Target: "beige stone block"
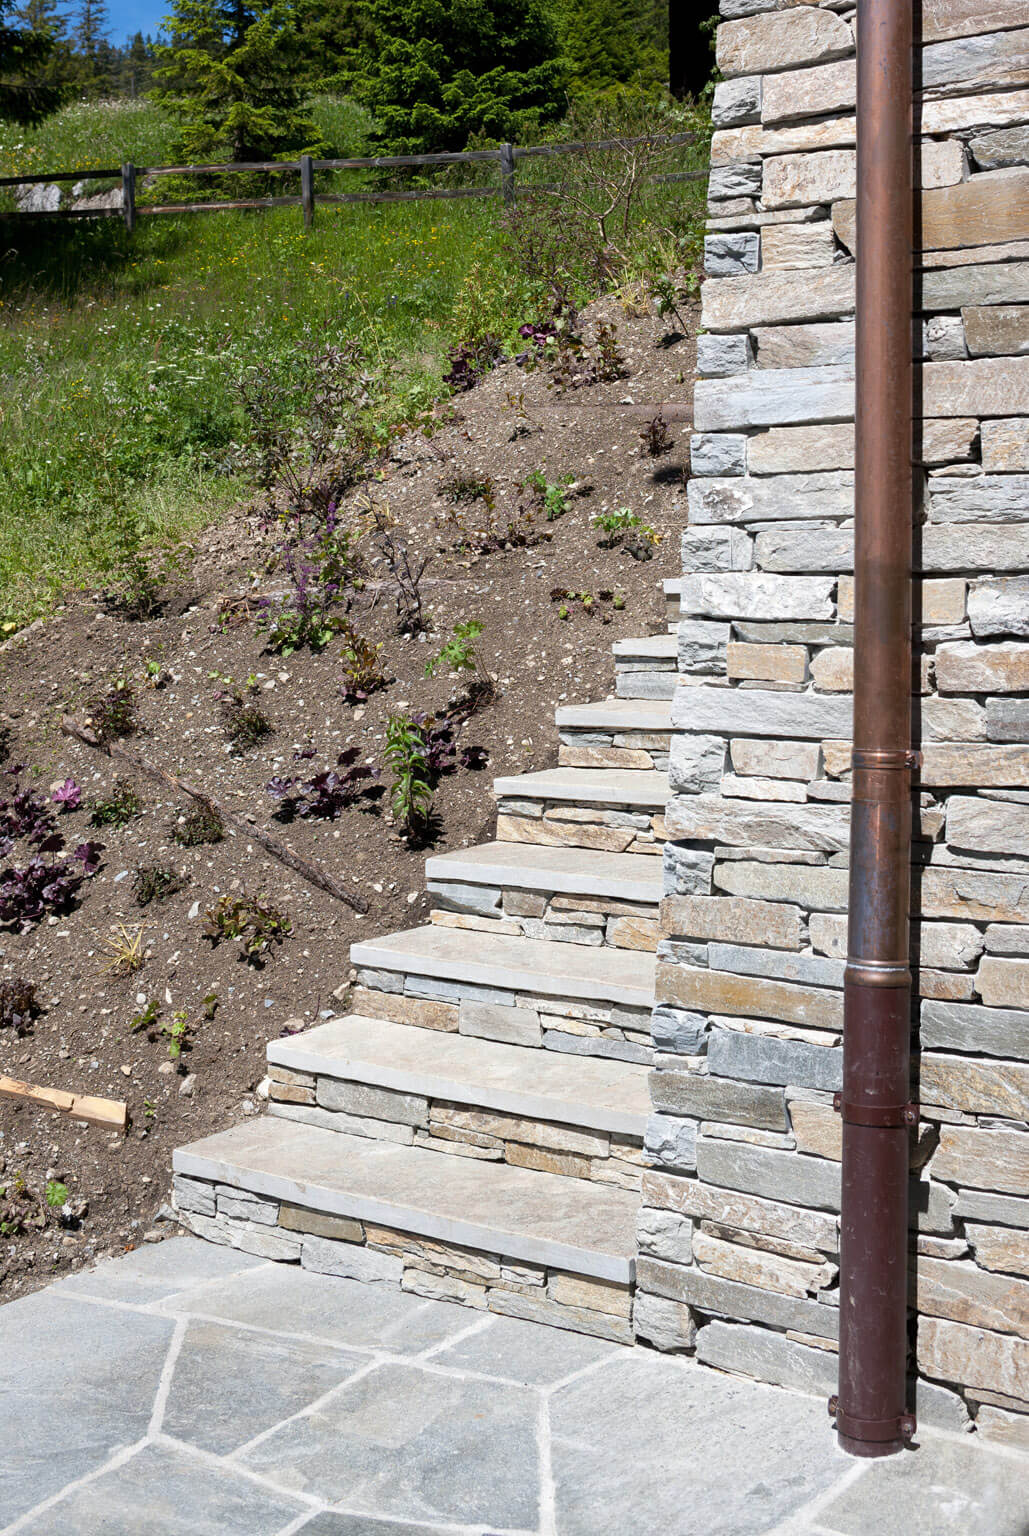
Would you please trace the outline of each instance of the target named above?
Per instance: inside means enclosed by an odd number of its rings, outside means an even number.
[[[657,968],[656,992],[658,1001],[676,1004],[702,1012],[721,1013],[749,1018],[769,1018],[819,1029],[838,1030],[842,1028],[843,1002],[841,994],[793,983],[684,966],[659,964]]]
[[[851,57],[835,62],[797,70],[784,71],[770,75],[762,82],[761,121],[766,124],[835,114],[855,107],[856,98],[856,63]]]
[[[922,188],[937,188],[955,185],[967,178],[967,159],[964,146],[957,138],[940,141],[924,141],[920,148],[919,167]]]
[[[702,1220],[700,1229],[710,1236],[735,1245],[753,1248],[810,1264],[819,1265],[824,1261],[824,1255],[815,1249],[792,1243],[766,1234],[749,1232],[743,1229],[730,1227],[710,1220]]]
[[[660,931],[657,919],[644,919],[636,917],[618,917],[609,922],[606,935],[608,943],[616,947],[652,952],[656,950]]]
[[[315,1077],[313,1073],[295,1071],[276,1064],[271,1064],[268,1068],[268,1077],[271,1082],[297,1087],[315,1088]]]
[[[425,1270],[413,1265],[405,1265],[401,1280],[401,1289],[407,1292],[432,1299],[453,1302],[485,1311],[487,1305],[487,1293],[485,1285],[477,1283],[448,1274]]]
[[[940,1145],[931,1165],[933,1177],[958,1185],[1029,1197],[1029,1132],[1008,1131],[945,1125],[940,1130]]]
[[[797,1150],[840,1162],[842,1154],[842,1123],[840,1115],[827,1105],[801,1099],[789,1100],[789,1109],[791,1128],[797,1144]]]
[[[541,1147],[596,1156],[608,1154],[609,1140],[607,1133],[577,1129],[564,1125],[486,1110],[467,1110],[438,1105],[433,1108],[433,1122],[453,1129],[477,1132],[509,1141],[529,1143]]]
[[[799,683],[805,681],[807,668],[807,649],[799,645],[757,644],[730,642],[727,647],[727,674],[728,678]]]
[[[966,1222],[965,1230],[978,1264],[988,1270],[1024,1276],[1029,1276],[1029,1232],[1015,1228],[980,1225]]]
[[[503,1143],[495,1142],[491,1143],[489,1138],[475,1135],[469,1132],[464,1133],[449,1131],[445,1128],[430,1126],[428,1131],[418,1130],[414,1133],[413,1144],[441,1154],[471,1158],[475,1160],[499,1162],[503,1160]]]
[[[355,986],[350,999],[350,1011],[354,1014],[448,1032],[457,1032],[459,1011],[458,1005],[418,999],[397,994],[379,992]]]
[[[1002,1408],[986,1405],[980,1408],[975,1420],[976,1430],[985,1440],[1022,1452],[1029,1452],[1029,1405],[1025,1405],[1025,1412],[1009,1412]]]
[[[810,224],[785,224],[768,226],[762,231],[761,250],[762,270],[800,270],[830,266],[835,258],[835,244],[831,222],[825,220]]]
[[[724,797],[771,801],[791,801],[800,804],[807,802],[807,786],[802,783],[792,783],[783,779],[762,778],[756,775],[741,776],[727,774],[722,777],[720,789]]]
[[[495,1287],[488,1292],[488,1306],[492,1312],[612,1340],[619,1343],[632,1344],[633,1338],[631,1325],[626,1319],[590,1309],[569,1307],[537,1294],[517,1294],[508,1290]]]
[[[921,200],[921,248],[931,250],[984,246],[1003,241],[1027,238],[1029,227],[1026,210],[1029,205],[1029,168],[1008,171],[984,173],[958,185],[923,189]],[[855,205],[852,191],[842,190],[837,195],[842,201],[834,202],[832,213],[833,225],[838,239],[852,253],[855,248]],[[811,201],[826,201],[823,197]]]
[[[559,766],[590,769],[599,768],[631,769],[650,770],[654,766],[649,752],[625,748],[573,746],[562,744],[559,748]]]
[[[591,1166],[588,1158],[573,1153],[553,1151],[536,1146],[508,1143],[505,1149],[505,1160],[509,1165],[565,1176],[590,1179]]]
[[[981,427],[981,448],[983,467],[986,472],[1029,472],[1029,417],[1023,416],[984,421]]]
[[[612,852],[626,852],[634,839],[633,829],[609,827],[600,825],[583,825],[572,822],[539,821],[507,815],[499,815],[497,822],[497,839],[501,841],[529,843],[538,845],[587,847]]]
[[[924,917],[960,918],[982,922],[1019,923],[1025,919],[1026,881],[1024,876],[940,867],[924,870],[921,879],[921,908]]]
[[[580,805],[561,803],[549,806],[543,813],[543,821],[573,822],[579,824],[606,824],[609,814],[608,810],[589,805]]]
[[[933,136],[964,131],[973,126],[979,128],[1001,127],[1024,122],[1029,115],[1029,90],[1009,90],[1007,91],[933,101],[924,101],[919,108],[920,126],[923,134]]]
[[[920,458],[923,465],[932,466],[968,461],[973,458],[975,441],[979,432],[979,423],[975,418],[967,417],[924,419],[921,424],[921,449]]]
[[[429,921],[437,926],[467,931],[476,931],[500,935],[519,936],[522,932],[521,924],[513,919],[498,918],[489,918],[472,914],[461,914],[442,909],[430,909]]]
[[[922,1053],[920,1069],[920,1097],[924,1104],[942,1106],[971,1114],[988,1115],[1021,1120],[1029,1118],[1029,1064],[1015,1061],[991,1060],[946,1054]],[[974,1046],[974,1037],[969,1040],[969,1046]]]
[[[783,325],[798,321],[832,320],[853,313],[855,301],[854,267],[850,264],[839,264],[832,267],[809,272],[773,272],[707,282],[702,289],[702,323],[706,329],[714,331],[735,331],[753,327]],[[972,415],[972,408],[961,409],[939,414]],[[1012,408],[1010,400],[1003,410],[1010,415]]]
[[[959,1383],[967,1388],[982,1387],[1016,1397],[1025,1392],[1029,1373],[1029,1340],[1019,1339],[1008,1333],[1003,1334],[942,1319],[927,1317],[920,1320],[917,1342],[918,1363],[926,1374],[940,1380]]]
[[[615,917],[622,916],[656,920],[655,909],[642,903],[623,901],[614,898],[577,896],[554,896],[550,904],[550,920],[554,921],[554,914],[559,912],[576,913],[585,913]]]
[[[929,742],[924,746],[920,779],[924,787],[1024,788],[1029,781],[1029,744],[1005,746]]]
[[[774,739],[738,738],[730,742],[731,761],[736,774],[775,777],[791,780],[809,781],[815,778],[819,772],[820,750],[816,743],[787,741]]]
[[[969,641],[942,644],[937,650],[935,660],[936,679],[941,692],[994,693],[1029,692],[1029,643],[1013,641],[994,645],[984,645]]]
[[[1029,351],[1029,305],[998,305],[965,308],[961,312],[969,354],[974,357],[984,356],[1026,355]]]
[[[632,1302],[629,1287],[620,1284],[563,1272],[553,1272],[547,1286],[547,1295],[558,1304],[596,1311],[619,1317],[628,1318],[631,1313]]]
[[[759,475],[824,471],[854,468],[854,427],[852,423],[830,423],[796,427],[776,427],[758,433],[748,440],[747,463],[750,473]]]
[[[717,30],[716,58],[719,71],[725,76],[765,73],[836,59],[853,52],[853,37],[847,24],[832,13],[805,4],[791,10],[770,12],[723,23]]]
[[[693,1258],[700,1268],[727,1279],[788,1295],[802,1297],[814,1294],[831,1282],[836,1273],[836,1266],[825,1261],[814,1265],[760,1250],[722,1241],[708,1235],[701,1230],[693,1236]]]
[[[837,207],[848,207],[851,203],[839,201],[853,199],[856,185],[856,152],[850,149],[834,149],[794,155],[774,156],[765,160],[763,168],[762,201],[765,207],[776,208],[833,203],[833,229],[849,249],[853,249],[841,235],[836,213]]]
[[[796,906],[784,903],[758,901],[740,897],[673,896],[665,898],[661,905],[661,928],[664,933],[702,941],[719,941],[799,951],[801,945],[800,912]]]
[[[294,1104],[313,1105],[316,1101],[314,1088],[301,1087],[279,1082],[273,1080],[269,1087],[269,1097],[271,1101]]]
[[[966,973],[929,969],[920,966],[917,973],[916,983],[920,997],[934,1000],[957,1001],[972,1001],[975,996],[974,978]]]
[[[916,1287],[917,1303],[920,1314],[947,1318],[952,1321],[1005,1333],[1029,1335],[1029,1284],[1025,1280],[991,1272],[970,1261],[950,1261],[921,1257],[918,1262]]]
[[[280,1203],[278,1225],[289,1230],[347,1242],[362,1243],[366,1237],[361,1223],[348,1218],[323,1213],[287,1203]]]
[[[985,1005],[1029,1010],[1029,959],[1012,959],[987,956],[981,961],[977,978],[979,991]]]
[[[1008,416],[1020,412],[1029,415],[1029,358],[1007,357],[974,359],[966,361],[924,363],[921,369],[924,415],[934,417]],[[704,285],[718,287],[725,284]]]
[[[966,615],[967,583],[960,578],[924,579],[918,588],[920,603],[922,624],[933,626],[963,623]]]
[[[501,1276],[501,1267],[498,1259],[487,1254],[365,1222],[366,1235],[369,1246],[412,1260],[428,1271],[444,1272],[475,1282],[495,1283]]]
[[[856,141],[856,121],[853,113],[843,116],[821,118],[814,121],[799,122],[771,129],[761,124],[751,124],[719,130],[714,133],[711,144],[711,165],[722,165],[737,161],[752,161],[762,157],[796,153],[843,146],[853,146]]]
[[[838,1229],[836,1216],[702,1183],[698,1180],[645,1169],[641,1191],[642,1204],[777,1238],[828,1253],[835,1253],[838,1248]]]
[[[921,41],[927,43],[964,36],[982,34],[1023,26],[1025,20],[1024,9],[1020,0],[921,0]]]
[[[830,691],[849,692],[853,690],[853,650],[848,647],[828,647],[814,655],[811,664],[812,679],[816,689],[820,691]]]
[[[547,908],[547,899],[543,894],[512,889],[505,889],[503,893],[503,908],[505,913],[514,916],[539,918],[543,916]]]

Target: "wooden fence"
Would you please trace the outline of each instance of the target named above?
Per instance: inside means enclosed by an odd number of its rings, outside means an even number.
[[[0,178],[0,188],[6,187],[121,178],[121,201],[117,207],[0,212],[0,218],[78,218],[121,217],[130,231],[141,216],[300,206],[306,228],[313,227],[316,204],[350,204],[499,196],[507,205],[516,201],[516,163],[523,159],[652,145],[655,149],[689,145],[697,141],[695,133],[688,133],[533,146],[505,143],[496,149],[403,156],[317,160],[305,155],[294,161],[270,161],[181,166],[139,167],[130,162],[113,169],[69,171]],[[136,192],[138,180],[174,176],[207,176],[275,172],[299,172],[300,194],[188,203],[138,204]],[[499,180],[494,184],[395,191],[386,190],[355,193],[315,192],[315,173],[325,171],[410,169],[490,161],[499,165]],[[647,181],[658,183],[689,182],[707,177],[707,169],[646,176]],[[528,191],[559,191],[557,185],[531,183]]]

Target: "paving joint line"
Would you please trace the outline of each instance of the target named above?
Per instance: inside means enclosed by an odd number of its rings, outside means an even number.
[[[117,1470],[141,1452],[149,1442],[145,1437],[126,1446],[119,1447],[100,1465],[66,1484],[59,1490],[38,1503],[3,1528],[0,1536],[15,1536],[15,1533],[25,1528],[27,1522],[48,1511],[73,1493],[97,1480],[107,1472]]]

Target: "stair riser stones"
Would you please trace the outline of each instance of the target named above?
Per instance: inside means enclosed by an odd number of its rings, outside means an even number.
[[[639,1189],[642,1164],[642,1137],[584,1128],[481,1108],[469,1103],[392,1090],[323,1073],[303,1073],[272,1065],[269,1069],[270,1112],[281,1117],[335,1131],[429,1149],[446,1155],[476,1158],[629,1189]]]
[[[665,634],[646,640],[627,640],[618,642],[614,648],[615,663],[616,693],[619,698],[634,699],[670,699],[673,695],[677,679],[676,650],[674,636]]]
[[[418,974],[358,967],[355,987],[344,999],[352,1011],[432,1028],[474,1034],[478,1037],[571,1053],[646,1063],[652,1058],[650,1023],[652,1002],[641,987],[639,996],[628,1001],[592,1002],[513,987],[497,987]]]
[[[667,833],[661,811],[626,808],[624,804],[608,805],[549,799],[534,800],[510,797],[500,799],[497,808],[497,839],[501,841],[596,849],[613,853],[651,854],[659,858]]]
[[[445,926],[597,947],[607,946],[655,952],[658,938],[658,910],[656,904],[631,902],[601,897],[576,897],[535,890],[475,887],[470,897],[467,886],[428,881],[428,892],[434,904],[429,921]],[[483,910],[467,911],[472,902]]]
[[[359,1280],[502,1315],[528,1319],[622,1343],[633,1343],[631,1286],[504,1257],[500,1254],[448,1244],[379,1224],[334,1215],[257,1195],[211,1181],[176,1175],[172,1200],[182,1225],[201,1238],[263,1257],[293,1263],[316,1273]]]
[[[671,731],[579,729],[565,727],[559,731],[559,765],[563,767],[592,769],[607,768],[667,772],[671,735]]]

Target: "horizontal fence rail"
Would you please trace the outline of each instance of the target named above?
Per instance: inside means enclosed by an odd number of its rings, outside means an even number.
[[[657,150],[696,143],[695,133],[686,133],[531,146],[506,143],[495,149],[395,156],[318,159],[304,155],[293,161],[261,161],[198,165],[142,167],[128,162],[117,168],[54,172],[0,178],[0,188],[121,178],[121,197],[117,206],[0,212],[1,219],[43,219],[122,218],[130,232],[141,216],[262,209],[287,206],[300,206],[307,229],[313,226],[316,204],[337,205],[495,197],[510,205],[516,200],[516,162],[524,159],[649,146]],[[300,194],[177,203],[139,204],[136,192],[138,181],[171,176],[205,176],[276,172],[299,174]],[[315,172],[408,169],[486,162],[499,165],[498,183],[465,187],[421,188],[348,193],[315,191]],[[706,170],[647,175],[644,179],[655,184],[697,181],[707,176]],[[554,193],[561,190],[557,184],[529,183],[523,190],[535,193]]]

